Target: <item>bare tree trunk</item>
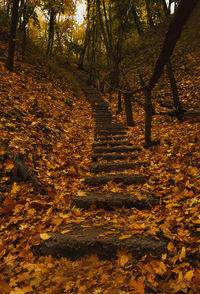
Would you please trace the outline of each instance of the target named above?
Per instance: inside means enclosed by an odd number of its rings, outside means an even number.
[[[11,19],[10,32],[9,40],[8,51],[8,55],[7,62],[6,67],[7,65],[8,70],[12,71],[13,69],[14,58],[15,48],[15,44],[16,32],[18,20],[18,16],[19,0],[13,0]]]
[[[166,66],[167,70],[167,72],[170,82],[173,95],[174,104],[177,114],[178,119],[181,121],[182,121],[183,117],[183,111],[181,103],[179,99],[179,96],[176,82],[171,64],[169,61]]]
[[[135,124],[133,118],[132,108],[131,99],[131,95],[129,94],[124,94],[124,102],[126,115],[127,123],[128,126],[134,126]]]

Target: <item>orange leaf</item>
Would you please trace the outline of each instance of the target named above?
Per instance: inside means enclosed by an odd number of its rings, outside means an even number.
[[[128,234],[130,235],[123,235],[118,238],[121,240],[126,239],[132,237],[132,235]]]
[[[11,194],[15,194],[20,190],[20,186],[17,185],[15,181],[12,187]]]

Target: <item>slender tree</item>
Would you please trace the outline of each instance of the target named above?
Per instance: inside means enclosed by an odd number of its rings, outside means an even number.
[[[19,4],[19,0],[13,0],[12,2],[11,17],[10,32],[8,49],[8,53],[7,64],[6,64],[8,69],[11,71],[13,70],[14,60],[15,47],[16,41],[15,42],[16,36],[16,32],[18,21],[18,14]]]

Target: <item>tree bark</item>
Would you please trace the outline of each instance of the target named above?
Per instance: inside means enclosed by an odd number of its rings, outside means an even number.
[[[15,40],[16,36],[16,32],[18,20],[18,16],[19,0],[13,0],[12,6],[10,31],[9,41],[8,50],[8,55],[7,62],[6,67],[7,65],[8,70],[13,71],[14,58],[15,48],[16,41]]]

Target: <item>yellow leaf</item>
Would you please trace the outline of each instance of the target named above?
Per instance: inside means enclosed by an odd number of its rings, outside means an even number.
[[[120,264],[123,268],[125,265],[128,261],[128,256],[126,255],[122,255],[120,259]]]
[[[167,258],[167,254],[162,254],[162,260],[166,260]]]
[[[189,282],[190,280],[191,282],[191,278],[192,279],[194,275],[194,272],[195,271],[191,270],[189,271],[184,275],[184,279]]]
[[[47,240],[51,238],[51,236],[46,233],[42,233],[41,232],[40,237],[42,240]]]
[[[179,261],[181,261],[182,263],[182,261],[186,256],[186,250],[184,246],[183,245],[181,252],[179,256]]]
[[[132,235],[128,234],[130,235],[123,235],[118,238],[121,240],[126,239],[132,237]]]
[[[83,191],[78,191],[77,195],[81,197],[84,196],[86,196],[86,193]]]
[[[71,231],[70,229],[64,229],[66,230],[62,230],[61,233],[62,234],[63,234],[67,233]]]

